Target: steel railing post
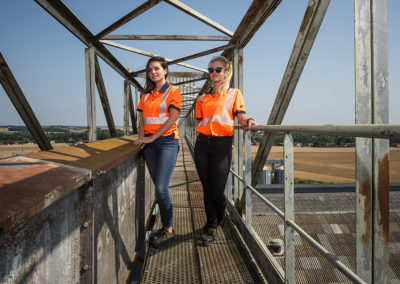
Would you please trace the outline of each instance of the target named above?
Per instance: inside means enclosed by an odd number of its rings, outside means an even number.
[[[285,283],[295,283],[295,263],[294,240],[294,236],[295,232],[293,227],[289,226],[287,222],[290,221],[294,222],[294,164],[293,143],[293,139],[290,133],[286,133],[284,139],[284,174],[285,178],[284,187],[284,196],[285,202],[284,209],[285,217],[284,215],[285,225],[284,227],[285,235]]]

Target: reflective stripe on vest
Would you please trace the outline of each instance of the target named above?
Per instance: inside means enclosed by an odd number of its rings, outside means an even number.
[[[167,98],[171,89],[171,86],[169,86],[162,98],[159,107],[159,116],[157,117],[143,117],[144,124],[163,124],[167,121],[169,117],[167,115]],[[143,104],[144,105],[150,94],[146,94],[144,99]]]
[[[229,111],[233,101],[235,92],[236,90],[231,88],[226,96],[225,102],[222,110],[221,115],[214,114],[210,117],[208,118],[204,118],[199,122],[198,126],[205,126],[212,122],[215,122],[233,127],[234,125],[234,121],[229,115]],[[203,101],[204,95],[202,95],[199,99],[199,101]]]

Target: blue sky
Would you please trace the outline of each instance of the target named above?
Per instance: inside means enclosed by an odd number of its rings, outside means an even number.
[[[3,55],[42,125],[86,125],[86,99],[84,45],[33,1],[2,0],[0,4],[0,51]],[[283,124],[354,124],[354,15],[353,0],[332,0],[283,122]],[[308,0],[284,0],[259,30],[244,50],[244,96],[248,114],[262,124],[266,124],[296,38]],[[220,33],[163,2],[111,34],[173,34],[220,35]],[[120,0],[116,1],[104,0],[65,0],[66,4],[95,35],[100,31],[145,1]],[[400,104],[400,21],[398,15],[400,11],[400,0],[389,0],[389,57],[390,123],[400,123],[400,113],[397,109]],[[252,1],[247,0],[181,0],[186,4],[232,31],[237,27]],[[174,59],[224,44],[218,42],[119,41],[123,44]],[[100,61],[103,75],[114,119],[116,125],[123,125],[123,78],[105,63]],[[24,124],[1,86],[0,87],[0,125],[15,124]],[[106,47],[124,64],[134,70],[142,69],[147,61],[146,57],[110,47]],[[97,100],[97,126],[107,125],[99,100]],[[186,62],[206,69],[210,56]],[[191,70],[171,66],[170,70]]]

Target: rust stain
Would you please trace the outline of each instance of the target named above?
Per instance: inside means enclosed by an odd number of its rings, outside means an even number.
[[[363,234],[362,239],[362,243],[366,245],[370,243],[371,239],[372,214],[372,210],[371,205],[372,207],[371,199],[372,195],[371,190],[371,185],[370,180],[371,179],[367,178],[361,183],[360,194],[365,197],[364,204],[364,223],[365,223],[367,227],[366,232]]]
[[[389,160],[388,153],[386,153],[383,158],[378,160],[378,196],[380,215],[379,225],[380,225],[382,229],[382,233],[386,244],[389,244]]]
[[[19,158],[5,159],[0,162],[2,170],[0,174],[0,226],[2,230],[1,234],[11,230],[48,206],[57,200],[83,184],[84,184],[87,174],[78,170],[74,170],[56,165],[31,159],[24,157],[17,157]]]
[[[239,60],[239,65],[243,65],[243,56],[241,55],[240,54],[239,58],[238,62]]]
[[[310,6],[308,6],[306,11],[300,28],[300,32],[303,33],[305,30],[311,18],[311,16],[313,12],[313,8]]]
[[[99,246],[98,251],[98,253],[101,253],[102,249],[102,246]]]

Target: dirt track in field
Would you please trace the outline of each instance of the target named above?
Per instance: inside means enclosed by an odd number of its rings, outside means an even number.
[[[355,148],[324,148],[302,147],[295,147],[294,150],[295,172],[295,178],[307,179],[324,182],[344,183],[353,182],[355,181]],[[400,182],[400,148],[390,148],[389,160],[390,176],[390,182]],[[283,159],[283,147],[274,146],[272,149],[268,159]],[[257,150],[257,146],[252,146],[252,157],[255,157]]]

